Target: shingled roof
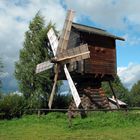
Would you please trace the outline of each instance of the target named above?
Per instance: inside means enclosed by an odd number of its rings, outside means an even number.
[[[96,34],[103,36],[105,36],[120,40],[124,41],[125,39],[121,37],[116,36],[111,34],[105,30],[98,28],[93,27],[80,24],[76,23],[72,23],[72,27],[80,31],[85,32]]]

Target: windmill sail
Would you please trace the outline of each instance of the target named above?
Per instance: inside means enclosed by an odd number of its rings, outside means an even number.
[[[58,62],[63,61],[65,61],[61,63],[69,63],[82,60],[85,59],[90,58],[90,51],[88,49],[88,45],[86,44],[83,45],[79,46],[78,47],[66,50],[64,50],[61,54],[60,52],[57,56],[57,60]]]
[[[60,37],[59,41],[52,28],[51,28],[47,34],[54,56],[54,59],[52,59],[55,64],[53,64],[49,61],[44,62],[37,65],[36,72],[37,73],[41,72],[50,68],[53,66],[55,67],[55,73],[53,86],[49,101],[48,105],[50,109],[51,108],[54,96],[59,72],[60,68],[60,66],[64,65],[64,72],[68,81],[71,91],[72,94],[77,107],[80,105],[81,101],[79,95],[72,79],[68,70],[66,66],[67,63],[71,63],[76,61],[80,61],[84,59],[86,59],[90,57],[90,52],[88,49],[88,48],[87,44],[84,44],[77,47],[76,48],[68,49],[67,48],[68,43],[71,30],[72,22],[74,15],[74,11],[70,10],[69,9],[65,20],[65,21],[61,36]]]
[[[58,54],[67,48],[67,46],[70,34],[72,22],[74,15],[74,11],[70,10],[69,9],[65,20],[65,21],[62,32],[62,34],[61,34],[58,46],[57,53]]]
[[[36,74],[44,71],[49,69],[53,67],[54,64],[49,61],[47,61],[42,63],[41,63],[36,66]]]
[[[81,100],[78,93],[76,88],[71,77],[67,68],[65,64],[64,66],[64,71],[69,84],[70,88],[72,94],[77,107],[78,108],[81,102]]]
[[[58,47],[57,49],[56,56],[57,58],[57,54],[58,54],[64,50],[65,49],[66,49],[70,33],[72,22],[74,14],[75,13],[71,10],[68,10],[67,16],[65,21],[62,33],[60,37],[60,39],[58,43]],[[56,83],[58,76],[59,66],[60,65],[56,64],[56,70],[54,79],[54,83],[53,87],[49,101],[49,105],[48,103],[49,108],[51,108],[54,95],[55,91]],[[52,48],[54,47],[52,46],[51,46]]]
[[[47,35],[52,49],[54,56],[56,56],[57,49],[58,45],[58,39],[56,35],[55,34],[54,30],[52,28],[48,31]]]

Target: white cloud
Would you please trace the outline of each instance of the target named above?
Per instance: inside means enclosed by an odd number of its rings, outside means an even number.
[[[24,39],[24,34],[28,29],[29,23],[38,11],[40,10],[44,17],[45,17],[46,23],[50,21],[54,22],[59,30],[62,28],[66,12],[66,9],[61,5],[62,1],[66,7],[74,9],[76,12],[76,20],[82,21],[83,15],[89,17],[93,21],[106,28],[116,28],[121,30],[125,29],[129,30],[128,25],[133,23],[133,25],[136,25],[134,30],[138,30],[140,25],[140,17],[139,19],[140,7],[139,9],[140,1],[138,0],[133,1],[131,0],[106,0],[104,3],[103,0],[63,0],[65,1],[57,0],[13,0],[11,3],[11,0],[0,0],[0,53],[0,57],[2,57],[5,67],[4,71],[9,74],[6,76],[10,78],[14,71],[14,62],[18,60],[19,54],[19,49],[23,48],[22,44]],[[127,31],[124,36],[128,37],[128,42],[129,40],[133,46],[135,43],[139,44],[140,40],[134,36],[132,39],[132,33],[130,36]],[[134,82],[131,79],[135,79],[133,76],[129,81],[124,75],[124,84],[126,80],[126,85],[130,81]],[[120,69],[125,72],[129,67]],[[13,85],[17,85],[14,82]],[[8,85],[12,86],[11,84]]]
[[[0,57],[1,57],[4,64],[4,70],[6,73],[10,73],[5,78],[10,77],[9,78],[13,75],[14,69],[14,64],[16,60],[17,62],[19,55],[19,50],[23,47],[24,35],[24,34],[26,30],[27,32],[29,23],[38,11],[40,10],[42,15],[46,18],[45,19],[47,24],[50,20],[54,23],[55,23],[59,30],[62,28],[65,16],[65,9],[61,6],[60,1],[61,0],[46,0],[26,0],[28,1],[20,0],[13,0],[12,2],[9,0],[1,0],[0,3],[0,52]],[[11,84],[13,81],[9,82],[9,86],[11,87],[12,85]],[[15,80],[14,79],[13,87],[15,84],[16,85]]]
[[[140,25],[140,17],[139,19],[140,7],[139,9],[140,1],[138,0],[133,1],[131,0],[105,0],[107,1],[100,0],[87,0],[85,3],[85,0],[66,0],[67,5],[69,8],[73,8],[79,15],[85,15],[90,17],[90,19],[99,24],[104,26],[105,27],[110,27],[114,28],[121,29],[127,28],[128,24],[128,22],[131,23]]]
[[[126,42],[130,45],[128,46],[139,46],[140,42],[140,38],[137,36],[129,34],[126,34],[124,37]]]
[[[125,34],[121,37],[125,39],[125,41],[117,41],[117,46],[128,47],[129,46],[130,47],[137,47],[138,48],[140,43],[140,39],[139,36],[131,33],[127,33]],[[135,49],[137,48],[133,48]]]
[[[128,47],[129,45],[129,50],[126,48],[125,52],[130,51],[130,47],[139,46],[140,42],[139,36],[140,30],[140,14],[139,16],[140,11],[139,4],[140,6],[140,1],[138,0],[133,1],[131,0],[105,0],[107,1],[99,0],[86,0],[88,1],[82,0],[66,0],[67,5],[69,8],[73,8],[79,16],[77,20],[82,21],[84,16],[88,16],[89,19],[93,22],[100,26],[105,28],[106,29],[112,30],[113,28],[113,32],[116,32],[122,35],[126,40],[125,42],[117,42],[118,47],[119,46],[124,46]],[[119,67],[118,69],[118,73],[124,85],[130,89],[135,82],[140,79],[140,65],[138,64],[130,64],[126,67]],[[134,54],[136,50],[136,48],[135,47],[133,54],[131,52],[131,59]],[[126,62],[132,61],[128,59],[127,58]],[[138,47],[136,51],[139,51]],[[125,60],[125,56],[123,56],[124,58]]]
[[[9,73],[7,72],[0,72],[0,78],[4,78],[9,76]]]
[[[139,79],[140,81],[140,64],[135,64],[131,63],[126,67],[119,67],[118,70],[118,74],[123,84],[129,89],[131,89],[131,88],[135,82],[136,83]]]

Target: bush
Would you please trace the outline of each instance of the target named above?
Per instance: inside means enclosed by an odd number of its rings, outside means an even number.
[[[63,109],[67,109],[70,103],[72,97],[70,96],[72,95],[65,94],[67,95],[63,94],[57,94],[54,99],[53,106],[52,108]]]
[[[0,118],[3,119],[10,119],[14,117],[19,117],[17,118],[22,117],[20,116],[24,113],[24,109],[26,105],[26,103],[23,96],[22,96],[15,94],[8,94],[10,95],[5,95],[0,101]]]

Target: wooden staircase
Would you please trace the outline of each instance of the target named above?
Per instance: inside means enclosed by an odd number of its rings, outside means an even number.
[[[81,104],[80,108],[85,110],[90,109],[111,109],[109,103],[109,101],[102,88],[93,88],[89,87],[85,89],[83,89],[83,93],[84,93],[81,97]],[[78,109],[77,108],[74,102],[74,101],[72,101],[69,106],[69,108],[68,115],[69,113],[71,117],[74,117],[80,114],[81,114],[82,117],[82,115],[81,112],[74,111],[74,109]],[[84,112],[85,115],[88,112]]]
[[[84,90],[86,92],[84,92],[87,97],[88,95],[88,97],[90,100],[94,105],[96,109],[110,109],[110,107],[108,99],[106,95],[105,94],[105,93],[102,88],[88,88]]]

